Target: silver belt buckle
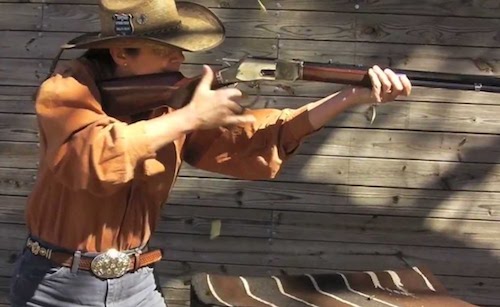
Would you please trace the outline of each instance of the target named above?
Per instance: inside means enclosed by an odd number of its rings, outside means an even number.
[[[130,256],[126,254],[115,249],[111,249],[106,252],[101,254],[100,254],[93,259],[91,263],[91,271],[98,277],[105,279],[113,278],[117,278],[123,276],[129,269],[131,262]]]

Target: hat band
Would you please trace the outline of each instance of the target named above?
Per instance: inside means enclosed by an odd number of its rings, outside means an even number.
[[[160,26],[157,26],[152,29],[143,29],[137,28],[132,21],[132,14],[118,13],[120,14],[114,14],[113,17],[114,22],[113,24],[113,28],[101,32],[100,37],[105,38],[117,36],[121,36],[125,37],[130,36],[145,36],[153,34],[162,33],[166,33],[173,32],[178,30],[181,24],[181,20],[174,21],[176,23],[171,22],[168,26],[164,25]],[[142,23],[139,24],[142,25]]]
[[[180,20],[176,24],[166,28],[164,28],[153,30],[145,31],[139,34],[125,35],[111,35],[103,36],[101,32],[97,35],[99,40],[105,39],[122,38],[132,37],[130,38],[139,37],[145,37],[152,36],[156,34],[167,33],[177,31],[180,29],[182,24]],[[64,49],[68,49],[73,48],[76,46],[70,42],[69,42],[67,43],[62,45],[61,48]]]
[[[173,32],[177,32],[181,27],[181,22],[180,20],[175,23],[177,24],[164,28],[160,28],[152,30],[142,32],[139,34],[135,34],[138,36],[147,36],[157,34],[168,33]]]

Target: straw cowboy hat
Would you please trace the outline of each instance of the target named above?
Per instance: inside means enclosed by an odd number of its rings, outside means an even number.
[[[100,0],[99,9],[101,32],[85,34],[74,39],[62,46],[63,49],[78,48],[82,49],[120,47],[142,47],[148,44],[167,45],[178,47],[184,50],[194,52],[207,50],[217,46],[224,40],[224,28],[220,20],[208,9],[198,4],[186,2],[176,2],[172,0]]]

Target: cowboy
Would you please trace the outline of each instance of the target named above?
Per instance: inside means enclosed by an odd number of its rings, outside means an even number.
[[[218,18],[206,8],[196,4],[171,0],[100,0],[101,32],[82,35],[64,45],[62,49],[87,49],[83,56],[65,63],[59,63],[50,77],[42,83],[37,93],[35,104],[40,134],[40,163],[36,182],[27,204],[26,217],[29,235],[12,279],[10,296],[13,306],[101,306],[114,303],[124,306],[165,306],[164,299],[156,288],[152,266],[163,257],[160,251],[148,248],[148,242],[158,223],[161,207],[165,203],[183,160],[197,168],[246,179],[266,179],[275,177],[283,164],[296,150],[303,140],[346,109],[354,105],[386,102],[410,93],[411,85],[407,78],[375,66],[369,72],[373,87],[369,89],[350,87],[297,109],[265,109],[245,110],[237,103],[242,94],[237,88],[210,89],[213,71],[207,66],[189,104],[178,110],[163,108],[155,109],[146,119],[116,118],[104,113],[97,82],[109,78],[178,71],[184,60],[183,52],[197,52],[212,49],[224,40],[224,28]]]

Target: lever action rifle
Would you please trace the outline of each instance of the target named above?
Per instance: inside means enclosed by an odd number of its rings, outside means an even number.
[[[230,65],[214,72],[215,77],[211,87],[215,89],[241,82],[270,81],[294,81],[298,80],[315,81],[371,87],[371,83],[368,73],[368,67],[353,65],[316,63],[297,60],[279,60],[263,58],[246,57],[240,60],[226,60]],[[179,72],[164,73],[136,76],[116,79],[104,80],[98,84],[102,96],[103,106],[106,113],[112,116],[123,116],[141,113],[163,106],[167,106],[177,109],[182,107],[189,103],[201,76],[186,78]],[[471,75],[394,69],[394,73],[407,75],[413,86],[500,93],[500,79],[492,76]]]

